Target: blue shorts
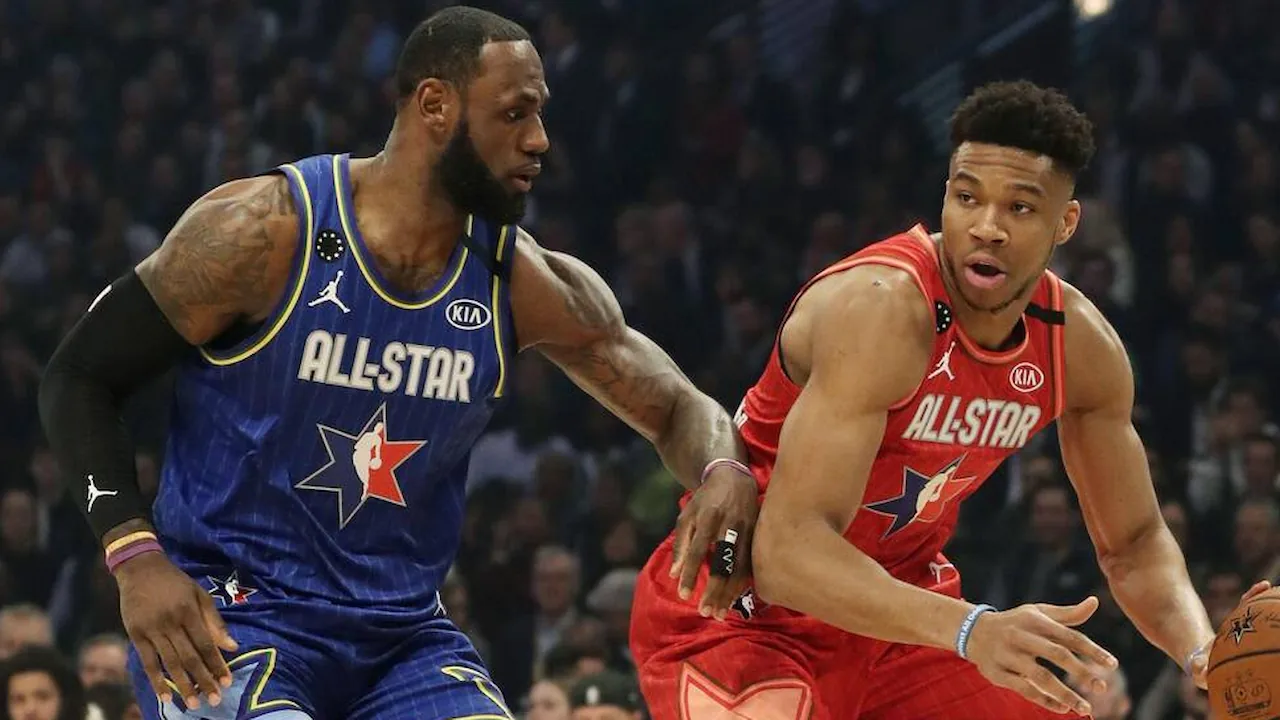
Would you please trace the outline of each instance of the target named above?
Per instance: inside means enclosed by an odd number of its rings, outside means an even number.
[[[358,614],[289,601],[250,597],[244,602],[219,608],[231,635],[240,646],[236,655],[226,654],[234,684],[222,692],[220,705],[214,709],[205,704],[186,712],[176,690],[173,701],[161,704],[142,669],[136,650],[130,650],[129,670],[145,720],[246,720],[252,718],[279,720],[507,720],[514,718],[501,694],[491,680],[470,640],[442,613],[408,628],[386,627],[376,619],[362,623]]]

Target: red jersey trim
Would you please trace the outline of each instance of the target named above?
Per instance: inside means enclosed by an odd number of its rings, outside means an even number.
[[[1055,412],[1053,417],[1059,417],[1066,410],[1065,339],[1065,324],[1055,324],[1050,326],[1050,338],[1051,366],[1053,375]],[[1045,272],[1049,279],[1050,301],[1053,309],[1065,313],[1061,280],[1051,272]]]

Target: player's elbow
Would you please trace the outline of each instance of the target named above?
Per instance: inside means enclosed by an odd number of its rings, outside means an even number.
[[[793,587],[790,575],[794,567],[788,560],[794,561],[797,533],[787,530],[795,525],[775,512],[769,512],[767,507],[761,513],[753,536],[752,555],[752,568],[755,594],[764,602],[775,605],[789,606],[788,588]]]
[[[1180,555],[1176,541],[1159,515],[1139,529],[1113,543],[1098,547],[1097,556],[1099,567],[1110,583],[1121,581],[1134,570],[1151,565],[1155,559],[1161,556],[1164,550],[1172,549],[1174,554]]]

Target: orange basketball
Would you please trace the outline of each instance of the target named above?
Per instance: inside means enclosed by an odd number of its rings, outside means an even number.
[[[1208,668],[1208,688],[1211,711],[1210,716],[1216,720],[1272,720],[1280,717],[1280,589],[1270,589],[1237,608],[1223,623],[1212,646]]]

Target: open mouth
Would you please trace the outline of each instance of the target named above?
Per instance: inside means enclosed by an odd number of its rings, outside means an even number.
[[[966,278],[970,284],[983,289],[995,289],[1002,285],[1007,278],[1007,274],[994,264],[981,261],[966,263],[965,270]]]
[[[512,180],[520,191],[524,192],[528,192],[532,189],[533,180],[541,171],[541,166],[537,164],[521,168],[519,171],[511,174]]]

